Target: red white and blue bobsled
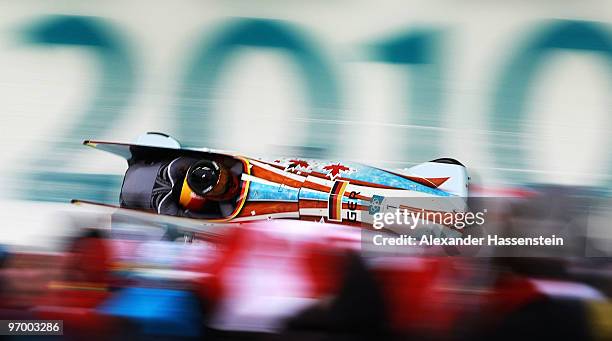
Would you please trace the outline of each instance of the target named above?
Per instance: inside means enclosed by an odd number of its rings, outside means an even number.
[[[238,175],[240,182],[239,194],[226,209],[190,220],[195,224],[238,222],[269,219],[294,219],[327,222],[368,228],[372,228],[375,214],[400,210],[451,211],[465,211],[468,194],[468,174],[465,166],[456,160],[448,158],[442,158],[423,163],[407,169],[390,170],[352,162],[313,160],[299,157],[277,158],[269,160],[244,156],[239,154],[202,148],[184,148],[172,137],[159,133],[147,133],[139,138],[135,144],[86,140],[85,145],[121,156],[127,160],[128,168],[123,181],[119,208],[157,215],[162,221],[175,222],[148,201],[154,184],[157,165],[182,156],[212,160],[225,165]],[[86,202],[74,200],[78,205]],[[439,199],[455,199],[447,202]]]

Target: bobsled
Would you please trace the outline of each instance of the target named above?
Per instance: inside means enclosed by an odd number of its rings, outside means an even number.
[[[353,162],[334,160],[327,161],[297,157],[261,158],[245,156],[238,153],[202,148],[185,148],[175,139],[163,133],[148,133],[139,137],[136,143],[107,142],[91,140],[84,141],[84,145],[121,156],[128,162],[118,202],[116,209],[135,211],[165,217],[176,217],[199,224],[234,223],[271,219],[295,219],[347,225],[372,229],[376,219],[400,211],[447,212],[458,212],[466,210],[468,193],[468,174],[465,166],[453,158],[439,158],[405,169],[386,169]],[[236,195],[206,206],[198,211],[180,208],[185,182],[175,177],[166,182],[167,191],[160,198],[158,186],[172,172],[173,162],[178,159],[207,160],[228,170],[237,181]],[[73,204],[98,204],[74,199]]]

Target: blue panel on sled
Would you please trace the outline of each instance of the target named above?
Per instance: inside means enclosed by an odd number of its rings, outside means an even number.
[[[351,164],[346,165],[355,171],[341,174],[343,178],[358,180],[394,187],[439,196],[447,197],[452,195],[439,189],[431,188],[380,169],[359,164]]]
[[[302,188],[300,191],[299,195],[300,199],[314,200],[318,200],[327,201],[329,198],[329,193],[315,190],[307,188]]]
[[[297,202],[299,193],[298,189],[293,188],[280,185],[281,184],[268,184],[251,181],[249,187],[249,191],[247,199],[249,201],[261,201],[268,200],[289,201],[293,201]]]

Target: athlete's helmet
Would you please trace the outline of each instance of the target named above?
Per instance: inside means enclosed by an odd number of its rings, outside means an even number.
[[[188,170],[181,190],[180,199],[180,203],[183,207],[194,210],[200,209],[204,203],[206,199],[216,200],[214,199],[220,195],[222,195],[228,190],[229,177],[226,169],[214,161],[206,160],[201,160],[192,164]]]

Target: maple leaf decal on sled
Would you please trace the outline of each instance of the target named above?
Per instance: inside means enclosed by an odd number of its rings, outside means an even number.
[[[285,169],[286,170],[295,170],[299,169],[308,170],[311,166],[307,161],[298,159],[291,159]]]
[[[352,170],[349,167],[342,165],[339,163],[335,164],[333,164],[327,165],[322,168],[323,170],[327,171],[327,175],[333,180],[337,177],[343,172],[347,172]]]

